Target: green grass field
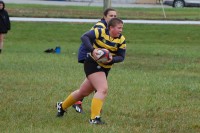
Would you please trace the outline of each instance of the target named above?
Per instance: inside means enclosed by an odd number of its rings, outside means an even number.
[[[108,96],[104,105],[102,117],[108,124],[102,126],[90,125],[88,122],[90,115],[90,107],[92,95],[86,98],[83,103],[85,114],[78,114],[71,108],[68,109],[68,113],[62,118],[56,118],[56,112],[55,103],[65,99],[67,95],[78,87],[85,77],[82,65],[77,63],[77,51],[80,44],[80,36],[94,24],[75,23],[77,24],[63,23],[35,23],[13,22],[11,31],[6,35],[4,51],[0,56],[0,119],[0,131],[12,133],[25,133],[29,132],[40,133],[51,133],[72,132],[79,133],[83,132],[88,133],[98,132],[111,133],[189,133],[187,132],[195,133],[200,132],[200,70],[200,40],[199,35],[200,27],[196,25],[155,25],[125,24],[124,28],[124,32],[127,42],[127,55],[124,63],[116,64],[111,71],[108,79],[109,83],[109,89]],[[54,48],[61,45],[61,54],[47,54],[42,52],[48,48]]]
[[[78,6],[65,6],[35,5],[27,5],[9,4],[7,5],[7,9],[9,12],[10,16],[25,17],[45,17],[66,18],[95,18],[99,19],[104,15],[102,14],[103,8],[101,7],[96,7],[84,6],[86,7]],[[165,9],[166,17],[166,19],[163,14],[162,8],[115,8],[118,13],[118,17],[122,18],[123,19],[146,19],[150,20],[154,19],[161,20],[200,20],[200,8],[185,8],[181,9],[173,8],[167,8]]]

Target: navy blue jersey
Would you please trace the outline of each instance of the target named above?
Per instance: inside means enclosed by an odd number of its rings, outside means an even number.
[[[85,59],[86,59],[89,52],[86,47],[82,44],[81,44],[79,48],[78,55],[78,61],[79,63],[83,63]],[[92,30],[96,28],[102,28],[106,29],[107,28],[107,24],[105,20],[105,19],[102,18],[100,22],[99,20],[91,29]]]

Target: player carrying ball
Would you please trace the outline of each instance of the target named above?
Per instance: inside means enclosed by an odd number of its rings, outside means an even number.
[[[92,31],[95,28],[101,28],[106,29],[109,21],[111,20],[109,19],[115,18],[117,15],[117,13],[115,9],[111,8],[108,8],[104,10],[103,14],[103,18],[101,18],[101,20],[96,23],[91,29]],[[83,43],[82,45],[81,43],[78,53],[78,62],[80,63],[84,63],[84,62],[87,57],[88,53],[90,53],[90,51],[88,51],[88,50]],[[76,102],[73,106],[73,107],[76,111],[76,112],[80,113],[84,113],[83,112],[82,104],[83,100],[82,98],[81,100]]]
[[[84,81],[81,85],[80,88],[73,92],[62,102],[57,102],[56,107],[57,105],[57,116],[61,118],[64,114],[67,108],[68,108],[78,101],[82,99],[90,94],[96,90],[96,92],[93,97],[91,105],[91,116],[89,122],[92,124],[103,124],[106,122],[101,121],[100,112],[102,108],[104,102],[107,95],[108,88],[107,77],[109,72],[111,68],[114,63],[122,62],[123,61],[125,57],[126,49],[125,37],[121,34],[123,29],[123,22],[121,19],[117,18],[113,18],[109,21],[107,29],[100,29],[96,28],[93,30],[91,30],[82,35],[81,39],[84,45],[87,49],[87,50],[91,52],[90,56],[87,57],[84,62],[84,70],[86,75],[86,79]],[[105,63],[100,63],[96,61],[97,59],[97,52],[99,48],[104,48],[108,50],[109,50],[112,55],[110,59]]]

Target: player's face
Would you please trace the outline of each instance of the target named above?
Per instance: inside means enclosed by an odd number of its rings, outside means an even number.
[[[118,36],[122,33],[123,29],[123,24],[117,24],[117,25],[113,27],[111,25],[110,28],[110,33],[111,37],[115,38],[116,37],[120,37]]]
[[[3,5],[4,4],[0,3],[0,10],[3,9]]]
[[[105,19],[107,23],[111,20],[110,19],[118,17],[117,16],[117,15],[116,11],[109,11],[106,17],[105,15],[104,18]]]

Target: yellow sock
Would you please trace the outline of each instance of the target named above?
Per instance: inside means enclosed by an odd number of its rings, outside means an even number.
[[[103,104],[103,100],[95,98],[92,99],[91,112],[91,119],[95,119],[96,116],[100,116],[100,112],[102,108]]]
[[[71,94],[64,100],[64,102],[62,104],[62,109],[65,110],[66,109],[75,103],[76,101]]]

